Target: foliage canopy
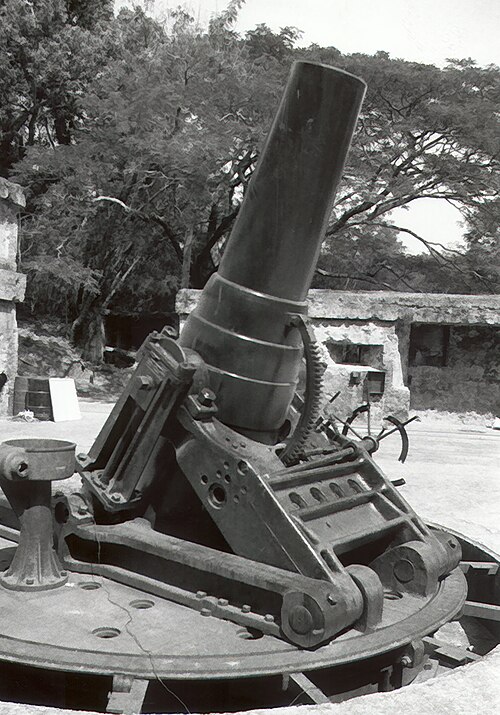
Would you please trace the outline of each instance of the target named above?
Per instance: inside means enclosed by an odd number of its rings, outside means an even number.
[[[173,11],[162,25],[137,8],[112,16],[112,3],[99,0],[5,0],[0,5],[0,172],[25,186],[29,193],[27,212],[23,219],[22,267],[29,275],[28,305],[37,312],[61,315],[72,326],[73,338],[88,359],[99,361],[102,347],[102,316],[107,312],[166,311],[180,285],[201,286],[214,269],[245,192],[293,60],[304,59],[336,65],[365,78],[369,88],[342,185],[328,229],[315,285],[335,288],[465,292],[495,292],[498,288],[498,149],[497,110],[500,90],[499,69],[477,67],[470,61],[454,62],[444,69],[389,58],[387,54],[343,56],[336,48],[295,48],[300,32],[289,26],[275,34],[262,23],[242,37],[235,32],[234,23],[243,0],[234,0],[203,29],[183,9]],[[428,255],[410,256],[404,253],[390,212],[425,197],[449,201],[461,211],[466,228],[466,251],[443,250],[440,238],[426,244]]]

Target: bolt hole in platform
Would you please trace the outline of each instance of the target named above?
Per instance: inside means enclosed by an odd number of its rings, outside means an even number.
[[[138,599],[130,602],[129,605],[131,607],[140,610],[150,609],[151,608],[155,605],[153,601],[145,599]]]
[[[330,483],[329,485],[330,489],[334,495],[340,498],[344,497],[344,493],[341,487],[338,485],[334,483]]]
[[[69,510],[64,502],[58,502],[54,508],[54,513],[55,519],[58,524],[64,524],[68,521],[69,515]]]
[[[88,590],[86,591],[95,590],[101,588],[101,584],[96,582],[89,581],[87,582],[81,582],[77,585],[83,590]]]
[[[242,628],[237,631],[238,637],[244,640],[257,640],[263,637],[263,633],[259,630],[251,627]]]
[[[321,502],[326,502],[327,500],[325,496],[321,490],[315,487],[310,488],[310,492],[312,496],[316,501]]]
[[[105,639],[109,639],[114,638],[120,635],[121,631],[119,629],[112,627],[100,627],[92,631],[92,634],[100,638]]]
[[[203,484],[207,484],[208,482],[208,476],[206,475],[202,475],[201,478],[201,483]]]
[[[209,500],[212,505],[216,508],[222,508],[226,502],[226,492],[224,488],[218,484],[212,484],[209,490]]]

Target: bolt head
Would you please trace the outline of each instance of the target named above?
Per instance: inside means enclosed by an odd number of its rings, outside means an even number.
[[[153,388],[154,386],[154,381],[152,377],[148,376],[140,376],[138,377],[139,383],[139,389],[144,390],[149,390]]]
[[[212,406],[216,398],[215,394],[211,389],[207,387],[203,387],[198,394],[198,402],[202,405],[208,407]]]

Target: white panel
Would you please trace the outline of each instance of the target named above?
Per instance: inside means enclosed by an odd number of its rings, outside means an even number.
[[[74,379],[69,378],[49,378],[49,389],[51,397],[53,416],[53,421],[56,422],[82,419],[81,416]]]

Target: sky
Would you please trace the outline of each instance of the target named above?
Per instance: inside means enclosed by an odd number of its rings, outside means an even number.
[[[372,54],[379,50],[385,50],[393,57],[444,65],[447,58],[473,57],[480,65],[500,64],[500,0],[247,0],[239,13],[237,29],[242,32],[254,28],[256,24],[265,23],[275,31],[286,25],[293,25],[304,32],[300,45],[315,43],[324,46],[334,46],[344,53],[361,52]],[[227,0],[139,0],[139,4],[149,4],[158,16],[182,4],[205,24],[212,13],[224,9]],[[116,4],[134,4],[134,0],[118,0]]]
[[[283,26],[294,26],[303,32],[299,45],[306,46],[313,43],[323,46],[333,46],[345,53],[358,52],[372,54],[380,50],[388,52],[391,57],[445,66],[447,58],[472,58],[480,65],[496,64],[500,66],[500,0],[247,0],[239,14],[236,29],[242,33],[263,22],[276,32]],[[411,229],[429,240],[436,240],[451,246],[459,245],[462,234],[459,211],[444,202],[430,199],[419,199],[409,211],[399,210],[391,216],[395,223]],[[212,13],[223,10],[227,4],[225,0],[125,0],[117,0],[117,5],[148,4],[155,15],[161,17],[169,10],[183,4],[203,24],[207,23]],[[424,249],[419,242],[409,237],[401,238],[409,252],[420,252]]]

